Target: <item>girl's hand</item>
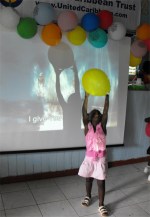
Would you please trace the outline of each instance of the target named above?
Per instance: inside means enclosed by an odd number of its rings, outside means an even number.
[[[89,97],[89,95],[86,91],[85,93],[85,96],[88,97]]]

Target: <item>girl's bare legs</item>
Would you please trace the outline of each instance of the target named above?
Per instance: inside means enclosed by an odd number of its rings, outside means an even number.
[[[95,179],[91,178],[86,178],[86,197],[87,195],[90,199],[91,198],[91,194],[93,181]]]
[[[104,206],[104,202],[105,192],[105,180],[97,180],[98,190],[99,204],[99,206]]]
[[[101,216],[105,217],[103,216],[107,217],[108,216],[108,212],[105,206],[104,205],[105,191],[105,180],[97,180],[98,190],[99,204],[99,211],[101,215]]]
[[[82,200],[82,205],[85,206],[89,206],[91,201],[91,192],[92,190],[93,178],[86,178],[86,195],[83,201]]]

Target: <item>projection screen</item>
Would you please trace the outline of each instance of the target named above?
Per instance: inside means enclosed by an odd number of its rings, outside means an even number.
[[[42,26],[38,26],[38,33],[35,37],[28,40],[22,38],[14,31],[6,29],[0,25],[0,152],[23,151],[70,148],[74,148],[85,147],[81,110],[84,97],[84,90],[82,86],[82,76],[89,68],[98,68],[104,71],[110,79],[111,87],[109,117],[107,126],[108,130],[107,137],[107,145],[119,145],[124,143],[124,133],[126,110],[128,75],[128,70],[130,51],[130,38],[126,37],[119,41],[114,41],[109,38],[105,47],[98,49],[89,44],[88,40],[80,46],[75,46],[69,43],[64,33],[61,42],[58,46],[51,47],[46,45],[41,39],[41,32]],[[135,30],[140,21],[140,10],[141,0],[131,2],[122,0],[120,1],[94,1],[62,0],[42,0],[39,2],[46,2],[51,4],[55,11],[56,15],[56,21],[60,12],[66,10],[75,10],[79,19],[87,12],[92,12],[97,13],[102,9],[111,11],[113,14],[114,21],[119,21],[124,23],[129,31]],[[22,17],[32,17],[36,2],[33,0],[29,1],[23,1],[16,9]],[[104,102],[104,97],[96,97],[90,96],[89,99],[88,111],[94,108],[98,108],[102,113]],[[126,7],[121,7],[130,4],[130,10]]]
[[[60,45],[51,47],[46,45],[41,39],[39,34],[29,40],[23,39],[13,32],[6,30],[2,28],[0,42],[0,135],[0,152],[9,151],[17,151],[49,149],[72,148],[85,147],[81,110],[84,97],[84,91],[81,80],[85,71],[91,68],[98,68],[104,71],[110,79],[111,86],[109,115],[108,124],[107,145],[114,145],[123,144],[124,140],[124,133],[127,97],[128,70],[130,51],[130,38],[126,37],[120,41],[116,41],[109,39],[105,47],[98,49],[93,47],[87,40],[80,46],[75,46],[69,43],[64,34]],[[89,102],[88,111],[94,108],[98,108],[102,111],[105,97],[99,97],[89,96]]]

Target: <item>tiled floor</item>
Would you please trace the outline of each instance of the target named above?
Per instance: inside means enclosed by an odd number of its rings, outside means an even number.
[[[97,186],[95,181],[94,183],[92,193],[93,197],[92,204],[88,208],[81,206],[81,201],[85,194],[85,183],[83,178],[76,176],[71,176],[69,177],[65,177],[43,180],[32,181],[24,183],[19,183],[3,185],[0,186],[0,217],[48,217],[100,217],[98,209]],[[150,182],[147,181],[147,176],[143,172],[146,163],[142,163],[110,168],[108,173],[108,177],[106,183],[106,192],[105,203],[110,213],[110,217],[146,217],[150,216]]]

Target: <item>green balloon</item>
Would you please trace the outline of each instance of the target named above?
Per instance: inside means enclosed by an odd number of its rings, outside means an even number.
[[[19,24],[17,26],[17,31],[19,35],[23,38],[28,39],[34,37],[37,32],[37,25],[36,21],[32,18],[26,17],[28,18],[21,18]]]

